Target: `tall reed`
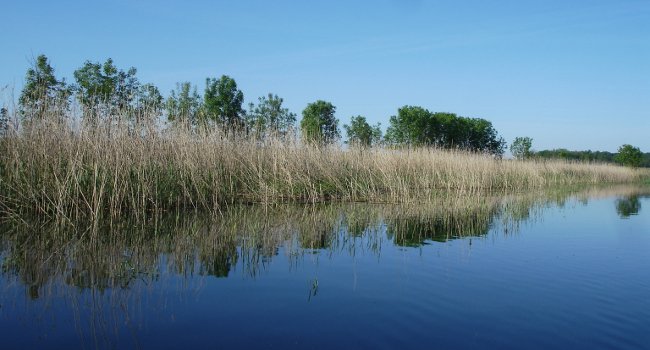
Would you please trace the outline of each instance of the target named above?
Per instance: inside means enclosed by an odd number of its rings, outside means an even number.
[[[182,127],[161,127],[151,124],[135,126],[127,122],[85,124],[52,118],[30,123],[19,130],[9,130],[0,139],[0,209],[4,218],[18,219],[29,213],[73,221],[81,217],[117,216],[125,213],[145,218],[151,211],[189,209],[218,211],[226,205],[242,202],[274,203],[292,201],[316,202],[326,200],[349,201],[407,202],[429,200],[442,192],[478,194],[496,191],[516,191],[579,184],[634,182],[648,176],[648,172],[611,165],[575,163],[559,161],[516,161],[495,159],[487,155],[429,148],[401,149],[378,148],[362,149],[337,146],[320,147],[301,143],[297,137],[260,139],[240,134],[226,133],[218,128],[198,131]]]

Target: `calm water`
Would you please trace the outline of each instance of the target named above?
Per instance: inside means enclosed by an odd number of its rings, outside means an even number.
[[[165,217],[143,224],[120,222],[91,232],[80,227],[61,230],[49,225],[4,229],[0,241],[2,272],[0,278],[0,348],[281,348],[428,348],[649,349],[650,341],[650,190],[622,188],[592,190],[573,194],[542,194],[496,198],[447,198],[425,205],[379,205],[373,204],[234,208],[218,218]]]

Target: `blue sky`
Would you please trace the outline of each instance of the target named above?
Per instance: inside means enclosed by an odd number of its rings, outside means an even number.
[[[18,93],[32,58],[42,53],[48,55],[58,75],[71,82],[73,73],[85,60],[102,61],[111,56],[119,68],[137,67],[140,81],[155,83],[166,96],[179,81],[190,81],[202,89],[206,77],[233,76],[249,102],[271,91],[281,96],[291,110],[299,114],[307,103],[322,99],[332,102],[342,123],[359,114],[386,127],[390,116],[402,105],[418,105],[433,110],[489,119],[509,143],[517,136],[532,136],[534,149],[563,148],[615,151],[623,142],[633,144],[650,153],[650,1],[613,0],[609,1],[419,1],[415,0],[343,1],[88,1],[37,1],[21,0],[1,3],[0,33],[0,85],[9,85]]]

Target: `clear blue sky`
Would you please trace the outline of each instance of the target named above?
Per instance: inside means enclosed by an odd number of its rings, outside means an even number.
[[[389,117],[402,105],[419,105],[434,111],[449,111],[465,116],[489,119],[509,143],[516,136],[533,136],[535,149],[560,148],[615,151],[622,143],[631,143],[650,153],[650,0],[573,1],[428,1],[406,0],[362,1],[141,1],[19,1],[2,2],[0,24],[0,84],[20,89],[31,59],[42,53],[48,55],[58,74],[71,82],[73,71],[87,60],[102,61],[111,56],[119,68],[137,67],[140,81],[155,83],[166,96],[178,81],[191,81],[203,89],[205,77],[233,76],[249,102],[269,92],[280,94],[290,109],[299,114],[307,103],[323,98],[337,106],[337,117],[344,123],[358,113],[387,127]]]

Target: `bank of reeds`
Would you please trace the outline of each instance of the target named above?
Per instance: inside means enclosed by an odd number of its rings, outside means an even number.
[[[350,201],[403,202],[432,199],[442,191],[467,194],[476,194],[497,191],[516,191],[579,184],[638,182],[647,172],[613,165],[572,163],[559,161],[522,161],[500,160],[487,155],[429,148],[403,149],[378,148],[360,149],[336,146],[320,147],[301,143],[298,138],[268,138],[263,141],[253,137],[225,133],[216,128],[205,132],[189,131],[184,128],[135,127],[127,125],[71,125],[67,122],[41,121],[17,131],[10,131],[0,138],[0,209],[4,218],[19,218],[28,213],[73,220],[80,217],[117,216],[126,213],[143,217],[151,211],[189,209],[218,211],[226,205],[241,202],[257,202],[270,203],[297,201],[313,202],[327,200]]]

